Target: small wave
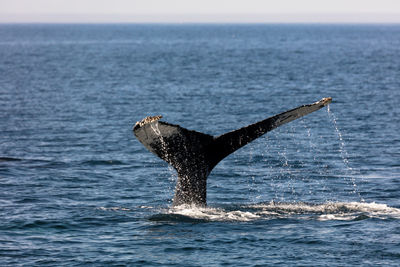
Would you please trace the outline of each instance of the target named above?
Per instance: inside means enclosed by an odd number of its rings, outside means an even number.
[[[100,207],[97,209],[107,211],[130,211],[132,210],[128,208],[118,207]]]
[[[188,216],[176,213],[160,213],[162,214],[157,214],[153,215],[148,218],[150,221],[163,222],[180,222],[199,223],[206,222],[210,221],[208,219],[204,219],[197,217]]]
[[[72,225],[66,222],[58,221],[48,219],[50,220],[37,220],[22,222],[24,221],[19,221],[9,222],[6,226],[2,226],[2,229],[11,230],[19,229],[19,230],[39,228],[46,229],[51,229],[62,230],[69,229],[73,227]]]
[[[124,165],[125,163],[121,161],[117,160],[89,160],[87,161],[83,161],[82,164],[87,165],[93,166],[102,165]]]
[[[40,158],[22,158],[4,157],[0,157],[0,163],[3,162],[8,162],[13,163],[15,162],[19,164],[23,164],[25,166],[33,166],[38,167],[43,166],[47,167],[54,166],[62,166],[66,164],[65,162],[58,161],[54,161],[50,159],[42,157]]]
[[[5,161],[3,162],[12,161],[20,161],[23,159],[8,157],[0,157],[0,162]]]
[[[324,221],[331,220],[354,221],[364,220],[370,218],[387,219],[391,218],[396,219],[400,219],[400,209],[390,207],[385,204],[354,202],[331,202],[319,204],[314,204],[301,202],[295,203],[273,202],[267,203],[255,204],[221,208],[215,207],[204,207],[180,206],[162,210],[162,213],[151,216],[148,220],[157,221],[205,222],[216,221],[238,221],[243,222],[266,219],[289,218],[316,220]]]

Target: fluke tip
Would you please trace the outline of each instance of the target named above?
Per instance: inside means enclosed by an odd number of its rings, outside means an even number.
[[[332,101],[332,97],[327,97],[320,100],[320,103],[321,101],[324,106],[325,106],[331,103]]]

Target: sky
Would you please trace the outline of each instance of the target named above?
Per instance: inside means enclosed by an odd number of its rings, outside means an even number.
[[[321,23],[400,23],[400,0],[0,0],[0,22],[49,22],[62,23],[66,22],[77,23],[108,23],[128,22],[183,23],[211,22],[230,23],[240,22],[247,23],[285,23],[308,22]]]

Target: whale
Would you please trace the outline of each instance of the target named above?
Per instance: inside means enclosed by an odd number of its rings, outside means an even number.
[[[160,115],[147,117],[137,122],[133,127],[133,132],[136,138],[151,152],[172,166],[177,172],[178,176],[172,205],[175,206],[185,205],[196,206],[206,206],[207,184],[207,178],[215,166],[224,158],[268,132],[278,127],[318,110],[331,103],[332,97],[326,97],[314,103],[300,106],[238,129],[223,134],[218,136],[214,136],[196,131],[186,129],[178,125],[168,123],[160,120],[163,117]]]

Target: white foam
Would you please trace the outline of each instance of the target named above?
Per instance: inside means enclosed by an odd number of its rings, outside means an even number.
[[[270,202],[261,204],[245,205],[230,209],[207,207],[202,208],[187,206],[180,206],[171,208],[166,210],[166,214],[173,215],[179,215],[194,219],[213,221],[250,221],[262,219],[287,218],[306,219],[314,219],[323,221],[330,220],[351,220],[371,218],[378,218],[382,219],[393,218],[400,219],[400,209],[390,207],[385,204],[354,202],[330,202],[319,204],[313,204],[300,202],[294,203],[284,203]]]
[[[97,209],[101,210],[110,211],[130,211],[130,209],[129,208],[117,207],[100,207]]]
[[[369,218],[386,219],[400,219],[400,209],[391,207],[385,204],[358,202],[329,202],[317,204],[300,202],[272,202],[255,204],[227,207],[200,207],[184,205],[165,209],[161,209],[161,217],[166,220],[172,216],[177,215],[185,217],[189,219],[211,221],[235,221],[244,222],[258,220],[264,220],[284,218],[290,218],[310,220],[328,221],[333,220],[343,221],[360,220]],[[99,207],[98,210],[111,211],[132,211],[131,209],[122,207]],[[148,206],[140,206],[141,209],[155,209],[154,207]]]
[[[176,214],[189,217],[195,219],[205,220],[212,221],[249,221],[261,218],[260,216],[251,212],[238,210],[232,211],[227,211],[223,209],[206,207],[204,208],[187,206],[183,205],[181,206],[175,207],[168,210],[168,214]]]

